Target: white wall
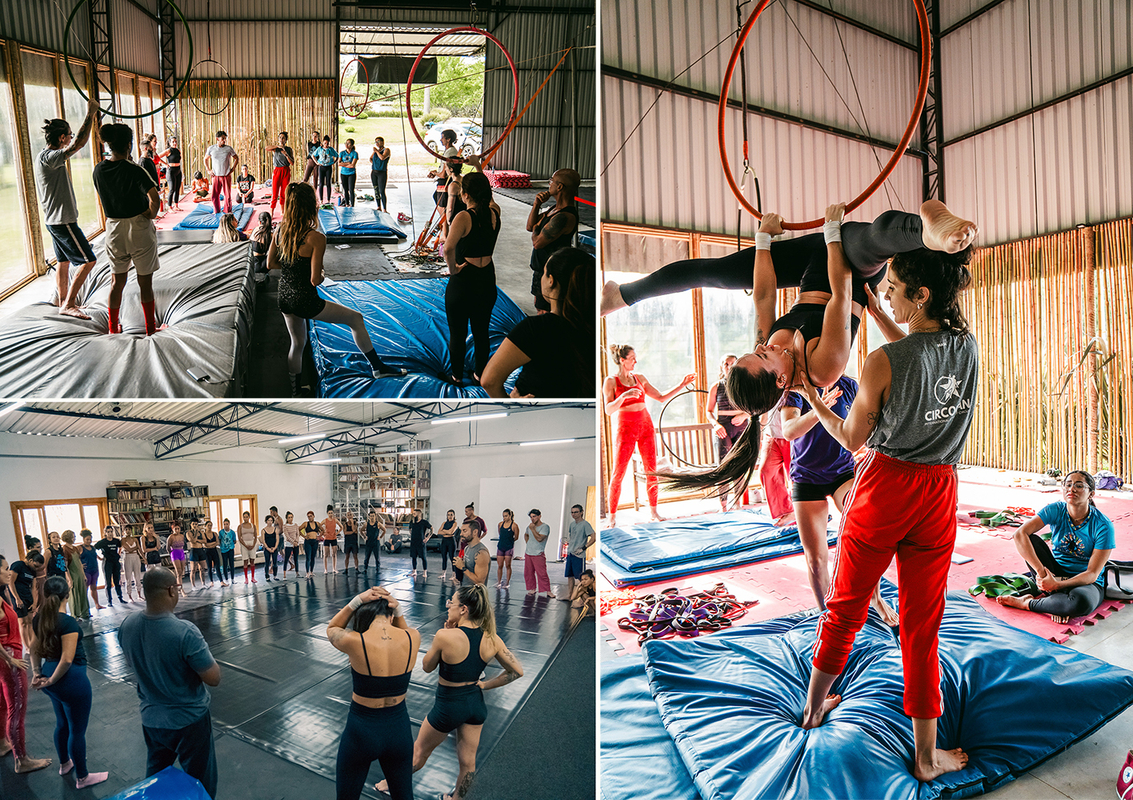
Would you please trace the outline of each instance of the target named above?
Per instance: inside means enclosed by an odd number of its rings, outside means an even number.
[[[301,466],[284,464],[282,451],[262,448],[232,448],[189,458],[158,461],[153,458],[153,444],[135,441],[32,436],[0,433],[0,507],[5,512],[0,527],[0,552],[13,560],[18,553],[10,503],[14,501],[104,497],[108,482],[125,479],[152,480],[183,480],[208,485],[212,495],[254,494],[262,514],[272,505],[304,515],[307,509],[321,514],[330,500],[330,468],[326,466]]]

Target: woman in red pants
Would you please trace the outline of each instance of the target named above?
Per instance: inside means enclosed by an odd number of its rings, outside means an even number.
[[[602,388],[606,414],[617,415],[615,450],[615,462],[608,495],[608,526],[614,527],[623,479],[635,448],[640,453],[646,472],[656,472],[656,444],[653,423],[644,403],[647,396],[664,404],[696,379],[696,373],[687,374],[678,385],[662,394],[643,376],[632,371],[638,362],[632,345],[609,345],[610,352],[619,370],[606,379]],[[647,491],[652,520],[661,521],[658,511],[658,484],[655,476],[647,479]]]

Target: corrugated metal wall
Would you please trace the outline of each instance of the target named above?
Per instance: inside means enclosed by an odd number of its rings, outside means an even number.
[[[915,99],[918,63],[915,52],[799,4],[785,3],[770,7],[755,25],[746,45],[749,103],[823,124],[863,133],[891,143],[899,141]],[[603,217],[613,221],[735,235],[737,203],[724,181],[718,153],[716,104],[709,100],[666,92],[637,130],[633,130],[660,90],[618,77],[603,76]],[[669,82],[709,51],[713,52],[676,80],[678,86],[717,95],[735,39],[735,6],[721,3],[707,9],[694,0],[666,0],[646,6],[603,2],[603,64]],[[748,114],[752,167],[760,179],[764,209],[774,209],[793,220],[819,218],[828,202],[855,197],[874,179],[893,151],[777,119]],[[890,179],[852,218],[864,220],[887,208],[917,209],[921,195],[921,161],[907,154]],[[869,5],[876,19],[911,20],[909,30],[891,24],[893,31],[916,30],[909,3],[895,1]],[[741,172],[741,113],[731,109],[725,137],[734,153],[733,172]],[[754,231],[751,217],[744,216],[745,236]],[[737,76],[729,96],[741,98]],[[852,15],[854,3],[837,10]]]
[[[267,23],[251,20],[242,22],[193,22],[189,24],[195,50],[193,57],[196,63],[209,58],[209,30],[211,26],[211,45],[212,59],[220,63],[233,79],[264,78],[322,78],[337,77],[338,73],[334,62],[336,27],[334,22],[275,22]],[[187,69],[188,49],[179,25],[176,47],[178,76]]]
[[[981,245],[991,245],[1133,214],[1133,136],[1130,132],[1133,106],[1133,78],[1126,77],[945,148],[946,201],[981,222]],[[943,108],[946,141],[956,139],[1133,67],[1133,10],[1128,0],[1008,0],[944,37],[941,48]]]
[[[63,34],[67,17],[74,6],[70,0],[55,2],[51,0],[4,0],[0,5],[0,38],[12,39],[28,45],[55,52],[63,52]],[[76,15],[68,45],[71,56],[89,58],[89,11],[85,6]]]
[[[110,3],[111,13],[111,34],[114,47],[114,67],[119,69],[154,78],[160,78],[160,55],[161,49],[158,24],[145,15],[142,11],[123,0],[114,0]],[[141,0],[143,5],[151,7],[151,3]]]

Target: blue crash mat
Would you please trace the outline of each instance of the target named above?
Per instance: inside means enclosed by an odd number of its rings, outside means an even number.
[[[465,364],[465,387],[457,387],[439,378],[449,369],[448,328],[444,307],[444,294],[448,278],[401,281],[354,281],[324,284],[319,290],[326,298],[361,312],[377,352],[391,367],[408,369],[408,377],[374,380],[347,327],[314,321],[310,323],[311,339],[323,397],[402,397],[437,398],[486,397],[484,390],[471,384],[474,365],[473,341],[469,332]],[[501,291],[493,309],[490,325],[490,345],[493,353],[506,336],[525,316],[522,310]],[[518,369],[504,384],[509,393],[518,375]]]
[[[988,614],[964,592],[949,594],[939,637],[944,713],[938,724],[938,745],[943,748],[963,747],[970,757],[969,767],[922,785],[909,771],[913,755],[912,725],[902,708],[903,677],[899,643],[871,609],[844,671],[832,688],[843,700],[818,729],[804,731],[798,725],[807,690],[818,617],[756,624],[689,641],[655,641],[645,644],[644,659],[653,699],[684,766],[704,800],[793,797],[928,800],[943,797],[973,797],[999,787],[1096,731],[1133,703],[1133,673],[1020,630]],[[641,787],[657,779],[657,766],[642,762],[634,778]],[[883,590],[892,603],[896,589],[886,582]]]
[[[364,235],[369,236],[389,236],[405,239],[406,235],[391,215],[368,207],[334,206],[330,209],[320,208],[318,212],[320,226],[328,236]]]
[[[208,229],[215,230],[219,225],[220,218],[223,213],[217,214],[213,212],[211,203],[201,203],[196,206],[185,218],[173,226],[173,230],[193,230]],[[250,205],[239,204],[233,207],[232,212],[237,217],[237,229],[242,230],[248,223],[254,212],[254,207]]]
[[[180,770],[171,766],[113,796],[108,800],[210,800],[209,796],[202,785],[197,779],[190,777]]]
[[[600,541],[601,573],[617,587],[634,586],[802,553],[797,526],[776,527],[765,511],[741,510],[660,522],[643,523],[628,529],[614,528],[603,531]],[[828,530],[828,543],[833,544],[837,537],[837,528],[832,522]]]

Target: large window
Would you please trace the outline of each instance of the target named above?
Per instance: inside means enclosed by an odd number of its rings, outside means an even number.
[[[24,95],[27,111],[29,141],[31,146],[31,155],[33,160],[46,146],[45,136],[42,129],[45,121],[60,116],[55,75],[55,61],[53,57],[25,50],[22,54],[24,85]],[[53,250],[41,208],[39,217],[46,259],[53,260]]]
[[[79,534],[84,528],[91,530],[96,541],[100,538],[100,532],[108,521],[105,498],[86,498],[82,499],[65,499],[41,501],[20,501],[11,503],[14,521],[17,529],[17,543],[21,559],[25,553],[24,536],[32,536],[40,540],[47,547],[49,533],[70,530],[76,533],[76,543],[81,541]]]
[[[241,495],[243,496],[221,497],[209,496],[209,518],[213,523],[214,530],[220,530],[224,519],[228,518],[232,527],[235,530],[242,521],[242,514],[246,511],[250,513],[252,522],[257,528],[257,532],[262,526],[258,514],[257,508],[256,495]]]
[[[3,45],[0,45],[0,208],[6,211],[0,215],[0,294],[29,278],[33,273],[26,226],[27,210],[24,205],[16,133],[15,118],[3,55]]]

